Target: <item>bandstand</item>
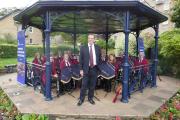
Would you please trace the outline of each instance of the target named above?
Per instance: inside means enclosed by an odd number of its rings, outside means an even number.
[[[24,30],[31,26],[35,27],[43,31],[43,37],[44,35],[43,44],[44,50],[46,58],[46,79],[47,81],[45,87],[46,95],[45,93],[46,100],[52,100],[51,89],[51,72],[50,65],[51,67],[50,58],[50,33],[55,32],[63,32],[73,34],[74,42],[74,48],[75,48],[77,34],[86,34],[88,33],[101,34],[105,35],[106,45],[107,45],[110,34],[122,32],[125,34],[125,39],[124,58],[122,70],[122,85],[123,85],[121,102],[127,103],[129,98],[129,78],[130,66],[128,60],[128,52],[129,34],[134,33],[137,39],[139,36],[141,31],[147,28],[152,27],[155,32],[154,39],[155,37],[155,45],[153,61],[151,67],[151,74],[152,78],[151,87],[156,87],[156,81],[158,58],[158,40],[159,36],[158,34],[159,28],[159,24],[167,20],[167,17],[162,14],[161,13],[142,3],[138,0],[127,0],[105,1],[71,1],[49,0],[43,0],[35,3],[31,6],[27,8],[14,17],[14,20],[22,24],[22,30]],[[107,52],[107,46],[106,48],[106,54]],[[138,41],[137,44],[138,47]]]

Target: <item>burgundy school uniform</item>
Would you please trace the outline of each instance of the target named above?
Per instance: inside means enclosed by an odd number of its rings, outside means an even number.
[[[46,57],[44,56],[42,56],[41,61],[42,65],[45,65],[46,59]]]
[[[57,59],[55,58],[54,57],[52,62],[51,63],[52,70],[51,68],[52,72],[51,70],[52,73],[50,74],[53,76],[57,75],[57,68],[56,70],[57,64]],[[44,69],[42,73],[42,80],[44,86],[46,82],[46,76],[45,72],[46,74],[45,68],[46,68],[45,64],[46,60],[45,62],[46,59],[42,59],[45,61],[43,61],[44,65],[43,63]]]
[[[70,67],[72,65],[71,61],[66,61],[68,62],[67,64],[65,60],[62,60],[60,63],[60,68],[61,70],[65,68],[66,67]]]
[[[79,64],[79,63],[77,59],[71,59],[70,62],[73,66],[74,65]]]
[[[121,56],[117,57],[116,56],[116,61],[120,63],[122,63],[123,59],[123,57],[119,57]]]
[[[52,68],[52,76],[58,75],[57,74],[57,64],[58,66],[57,62],[58,64],[58,59],[57,58],[53,58],[53,60],[51,64]]]
[[[116,79],[118,77],[118,73],[120,68],[120,62],[117,62],[113,64],[115,68],[115,73]]]
[[[60,64],[62,60],[63,62],[63,57],[58,57],[57,60],[57,68],[60,75],[61,70],[60,72]]]
[[[40,62],[36,56],[33,61],[34,64],[38,64],[39,66]]]
[[[40,69],[37,69],[40,67],[37,65],[41,65],[43,63],[39,60],[38,59],[36,56],[32,62],[32,63],[36,65],[32,65],[34,66],[33,69],[33,73],[34,71],[37,76],[40,72]]]
[[[149,64],[148,63],[147,59],[143,58],[143,60],[141,61],[138,59],[136,59],[134,63],[134,67],[137,67],[142,65],[146,67],[143,67],[144,72],[147,73],[149,69],[148,70],[148,66],[145,66]]]

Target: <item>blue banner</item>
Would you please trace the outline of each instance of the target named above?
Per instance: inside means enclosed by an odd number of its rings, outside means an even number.
[[[17,63],[18,61],[17,70],[17,81],[22,84],[24,85],[25,84],[26,72],[26,54],[25,39],[25,31],[23,30],[21,31],[19,31],[17,37],[18,41],[18,45],[17,48],[18,46],[17,53]]]
[[[143,38],[139,37],[138,40],[138,51],[140,52],[144,52],[144,48],[145,50],[144,46],[144,42]]]

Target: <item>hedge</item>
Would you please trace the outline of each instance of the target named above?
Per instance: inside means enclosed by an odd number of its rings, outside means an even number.
[[[0,44],[0,58],[16,58],[17,56],[17,45],[9,44]],[[26,56],[31,57],[33,57],[36,52],[44,53],[43,52],[43,47],[39,45],[26,45]],[[58,46],[54,47],[56,46],[51,47],[51,51],[54,53],[58,53],[58,51],[61,51],[62,53],[67,50],[69,50],[73,51],[73,46],[67,45],[60,45],[62,46]],[[78,47],[76,47],[75,51],[77,54],[78,48]]]

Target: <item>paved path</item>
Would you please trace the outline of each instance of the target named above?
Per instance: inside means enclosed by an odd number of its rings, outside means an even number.
[[[110,120],[115,118],[115,116],[134,117],[147,117],[160,107],[163,103],[175,94],[180,88],[180,80],[164,76],[161,75],[162,81],[157,81],[158,88],[146,88],[143,93],[137,92],[132,95],[128,103],[122,103],[118,100],[115,104],[112,103],[112,99],[115,94],[113,93],[108,94],[104,99],[105,92],[101,90],[96,90],[96,96],[101,100],[99,101],[96,100],[96,105],[92,105],[86,101],[81,107],[76,106],[78,100],[79,93],[79,89],[72,93],[76,98],[74,98],[67,94],[63,96],[58,98],[54,97],[53,101],[44,101],[43,95],[38,92],[36,92],[30,87],[23,86],[19,85],[16,81],[16,73],[11,74],[0,76],[0,86],[7,94],[17,107],[20,112],[25,113],[50,114],[49,115],[63,119],[99,119],[97,120],[104,119]]]

